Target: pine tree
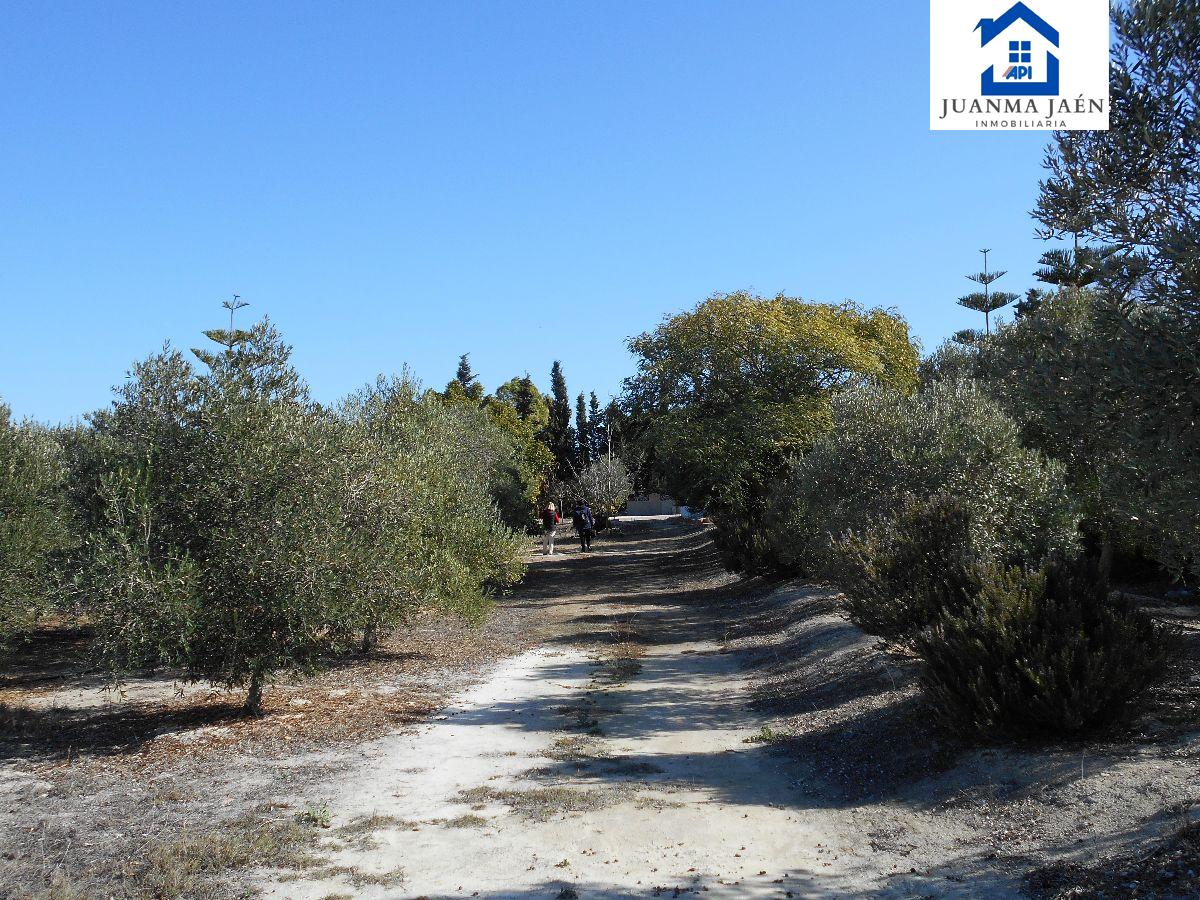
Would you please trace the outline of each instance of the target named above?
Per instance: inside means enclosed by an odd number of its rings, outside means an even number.
[[[576,424],[577,454],[580,470],[591,464],[592,456],[591,437],[584,394],[580,393],[577,397],[576,402],[575,418]]]
[[[962,306],[984,314],[985,318],[985,334],[990,334],[990,314],[1019,299],[1016,294],[989,290],[992,284],[1006,274],[1005,270],[994,272],[988,272],[987,255],[991,250],[985,249],[980,252],[984,255],[984,270],[979,273],[967,275],[968,279],[983,286],[983,292],[975,292],[960,298],[957,303]]]

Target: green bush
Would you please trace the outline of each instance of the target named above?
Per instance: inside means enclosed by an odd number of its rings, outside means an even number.
[[[516,582],[523,572],[522,540],[506,526],[496,495],[498,484],[506,483],[511,463],[509,435],[491,425],[483,410],[443,400],[431,392],[419,399],[416,385],[406,378],[384,379],[351,397],[338,414],[352,446],[348,479],[363,486],[354,491],[359,506],[354,518],[362,523],[362,566],[373,573],[366,581],[376,587],[362,594],[367,632],[403,622],[414,609],[434,606],[473,618],[482,611],[488,590]]]
[[[909,639],[933,622],[944,610],[956,610],[969,602],[979,588],[970,543],[971,514],[960,501],[940,494],[924,502],[910,501],[895,518],[881,521],[861,532],[851,533],[836,542],[826,574],[841,587],[846,596],[845,607],[852,621],[868,632],[893,638]]]
[[[1073,495],[1079,500],[1087,532],[1104,544],[1143,548],[1174,575],[1200,581],[1200,518],[1194,511],[1200,491],[1200,431],[1194,425],[1200,389],[1200,334],[1194,321],[1168,308],[1131,308],[1105,295],[1071,288],[1047,298],[1034,313],[999,330],[981,346],[972,363],[984,388],[1021,427],[1024,443],[1063,463]]]
[[[1170,639],[1164,629],[1125,601],[1110,599],[1107,583],[1093,563],[1055,563],[1039,571],[991,566],[981,570],[979,591],[971,604],[946,611],[934,626],[918,635],[914,644],[923,661],[922,683],[942,716],[954,729],[986,735],[1026,736],[1074,734],[1112,721],[1164,669]]]
[[[377,629],[403,623],[415,609],[437,605],[477,614],[491,585],[510,583],[521,574],[521,542],[502,524],[488,489],[494,480],[487,434],[440,401],[418,401],[410,384],[385,382],[336,415],[314,403],[290,361],[290,349],[266,321],[247,332],[209,334],[225,347],[218,352],[195,351],[208,370],[198,373],[179,352],[168,350],[137,365],[110,411],[93,416],[94,436],[70,440],[80,479],[90,479],[91,517],[100,520],[87,538],[91,558],[80,588],[98,625],[97,650],[114,674],[149,663],[180,667],[189,678],[248,688],[247,708],[258,711],[264,684],[279,670],[312,671],[330,657],[370,642]]]
[[[937,382],[913,397],[880,387],[865,387],[844,392],[834,400],[834,426],[810,451],[792,465],[787,479],[778,490],[770,533],[773,559],[785,570],[813,572],[828,564],[834,539],[896,515],[912,497],[920,501],[939,493],[957,499],[970,515],[970,547],[976,557],[1012,564],[1038,564],[1052,552],[1074,547],[1077,517],[1059,465],[1022,446],[1016,425],[970,381]]]
[[[50,433],[36,425],[11,423],[9,407],[0,402],[0,651],[14,638],[26,631],[54,604],[57,576],[53,563],[56,554],[72,545],[73,541],[64,486],[65,471],[58,447]]]
[[[916,386],[917,352],[909,337],[907,324],[893,312],[844,304],[813,303],[784,295],[769,297],[740,292],[716,294],[689,311],[666,318],[655,330],[631,339],[628,346],[637,359],[637,373],[626,381],[625,404],[634,418],[645,423],[637,442],[652,464],[651,476],[659,489],[688,504],[710,510],[717,524],[719,545],[730,568],[758,568],[770,562],[762,557],[766,546],[765,515],[771,488],[785,473],[790,455],[807,450],[830,425],[830,399],[838,391],[869,378],[903,392]]]

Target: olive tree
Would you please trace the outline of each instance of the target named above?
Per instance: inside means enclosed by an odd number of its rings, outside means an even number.
[[[833,426],[806,455],[794,462],[775,497],[773,538],[780,560],[793,570],[821,569],[839,537],[891,518],[915,501],[941,496],[959,502],[970,519],[969,547],[975,557],[1010,564],[1037,564],[1054,551],[1073,548],[1078,514],[1065,484],[1062,465],[1022,446],[1019,427],[972,381],[943,381],[912,397],[874,385],[845,392],[833,401]]]
[[[633,492],[632,480],[625,464],[617,455],[609,453],[598,456],[580,471],[572,485],[572,492],[578,497],[586,501],[592,509],[596,518],[602,525],[623,506]]]
[[[13,424],[9,407],[0,402],[0,651],[13,638],[29,629],[53,604],[56,583],[55,554],[72,546],[73,540],[64,486],[65,471],[58,445],[47,430],[31,423]]]
[[[101,654],[115,672],[147,662],[181,667],[187,677],[248,689],[246,710],[260,713],[264,685],[279,670],[315,668],[324,656],[345,649],[360,627],[360,608],[355,601],[363,553],[348,525],[343,438],[335,420],[310,400],[307,389],[290,362],[290,349],[266,321],[238,335],[210,334],[225,349],[195,352],[208,371],[197,372],[178,351],[167,350],[136,366],[129,382],[120,389],[112,410],[95,418],[95,428],[106,436],[112,457],[97,489],[106,506],[106,526],[92,536],[93,562],[88,588],[95,601]]]

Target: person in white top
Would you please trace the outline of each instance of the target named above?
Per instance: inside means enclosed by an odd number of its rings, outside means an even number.
[[[549,502],[542,513],[543,545],[543,555],[553,555],[556,531],[561,519],[553,502]]]

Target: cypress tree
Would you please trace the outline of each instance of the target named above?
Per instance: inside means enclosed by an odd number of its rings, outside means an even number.
[[[571,406],[567,386],[560,361],[555,360],[551,370],[551,398],[549,422],[545,432],[546,444],[555,457],[554,472],[557,479],[564,482],[572,479],[575,460],[575,437],[574,430],[571,426]]]
[[[534,388],[532,380],[527,373],[520,381],[515,398],[515,408],[522,421],[528,420],[532,414],[534,403]]]
[[[596,392],[591,391],[589,401],[588,426],[592,456],[596,458],[605,454],[607,447],[606,428],[603,415],[600,409]]]
[[[587,467],[590,463],[592,458],[591,436],[584,393],[580,393],[577,397],[575,414],[577,447],[577,455],[580,469]]]

